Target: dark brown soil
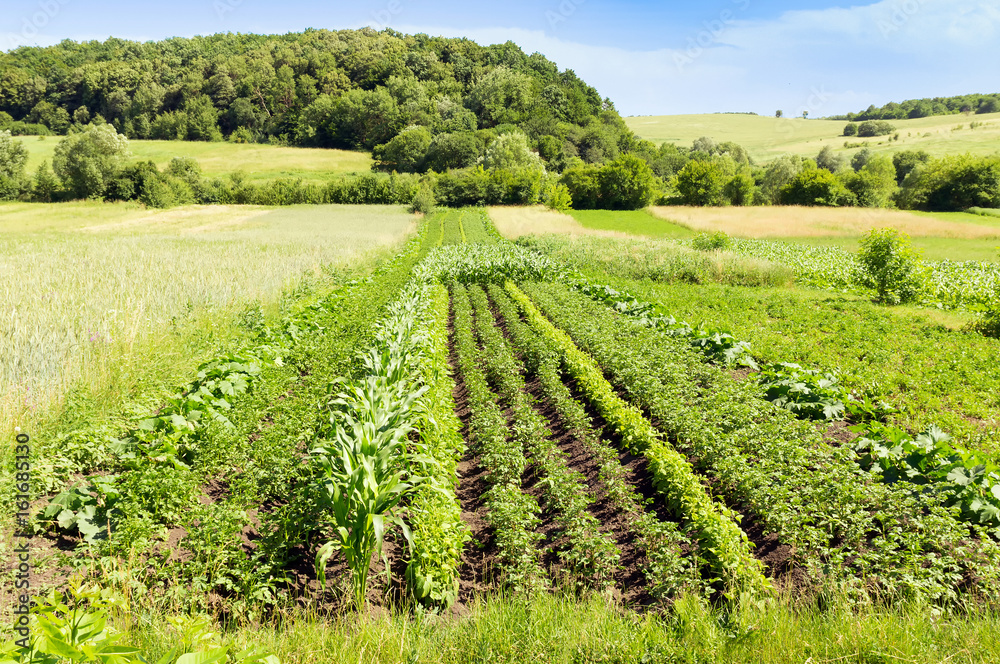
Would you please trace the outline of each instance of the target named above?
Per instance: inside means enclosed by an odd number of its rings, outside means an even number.
[[[484,469],[480,466],[478,458],[470,448],[458,465],[459,484],[455,492],[462,508],[461,518],[469,529],[471,538],[463,549],[460,576],[459,598],[456,609],[460,614],[465,606],[477,595],[490,589],[490,570],[497,555],[497,551],[491,527],[486,522],[485,494],[489,487]],[[461,433],[464,440],[468,442],[471,438],[469,430],[469,420],[471,413],[468,401],[468,391],[458,364],[458,356],[454,341],[454,315],[451,311],[448,322],[448,330],[450,345],[449,361],[455,384],[453,395],[457,415],[462,425]]]

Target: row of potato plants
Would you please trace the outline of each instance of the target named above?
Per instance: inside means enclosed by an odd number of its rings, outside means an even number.
[[[579,291],[646,326],[654,327],[669,335],[689,338],[692,345],[702,351],[708,361],[724,364],[740,364],[759,370],[756,379],[762,388],[764,398],[791,412],[801,419],[824,420],[849,419],[858,425],[851,430],[862,435],[854,444],[862,467],[881,474],[884,482],[893,483],[904,476],[920,492],[932,491],[944,495],[948,504],[961,506],[964,520],[1000,529],[1000,467],[987,456],[955,446],[948,435],[933,426],[915,436],[883,422],[894,409],[876,395],[852,393],[842,386],[838,375],[789,363],[776,363],[759,367],[750,355],[749,344],[724,333],[715,333],[727,347],[721,351],[718,343],[704,337],[693,336],[691,326],[673,318],[656,315],[654,306],[607,286],[577,281],[572,284]],[[873,464],[870,459],[874,452],[880,461]]]
[[[489,293],[499,312],[514,343],[521,351],[527,369],[538,378],[543,395],[555,409],[565,429],[582,444],[597,467],[599,480],[608,497],[628,521],[629,527],[645,557],[644,572],[649,594],[661,599],[677,596],[682,591],[701,591],[704,585],[699,572],[701,562],[696,555],[697,545],[672,521],[661,521],[649,507],[651,501],[640,495],[631,482],[616,449],[602,437],[582,403],[573,397],[562,376],[560,355],[545,339],[522,321],[519,308],[500,285],[490,285]],[[686,549],[693,553],[685,556]]]
[[[451,286],[453,314],[453,333],[459,368],[468,396],[470,412],[468,427],[472,448],[485,472],[489,488],[483,496],[487,521],[494,530],[500,581],[516,591],[534,591],[547,585],[547,577],[540,565],[539,543],[542,538],[536,531],[541,510],[536,500],[522,491],[522,478],[527,468],[527,461],[522,447],[508,437],[508,422],[490,386],[483,368],[484,354],[476,342],[472,306],[466,286],[454,282]]]
[[[711,497],[688,461],[665,441],[642,412],[622,399],[605,378],[597,363],[574,343],[573,339],[547,319],[527,295],[511,282],[505,288],[521,308],[528,323],[560,352],[566,372],[578,385],[583,395],[631,450],[645,457],[657,491],[663,495],[667,506],[691,531],[699,546],[699,555],[707,561],[713,576],[712,580],[728,597],[743,592],[757,593],[770,587],[761,564],[750,552],[750,544],[736,522],[737,514]],[[529,294],[547,284],[528,284]]]
[[[962,524],[957,509],[948,507],[933,495],[915,493],[897,485],[884,484],[858,466],[853,449],[831,447],[816,428],[762,398],[756,385],[734,379],[725,369],[709,365],[677,339],[628,320],[559,284],[532,284],[526,287],[534,302],[585,351],[589,352],[628,399],[653,417],[675,444],[717,482],[716,490],[757,518],[794,550],[796,561],[805,565],[815,580],[861,585],[882,595],[919,595],[942,600],[955,599],[971,578],[977,591],[995,592],[1000,585],[1000,549],[979,527]]]
[[[468,288],[473,304],[477,334],[482,345],[487,376],[511,414],[511,437],[525,452],[530,469],[538,476],[544,504],[567,544],[557,552],[573,582],[578,589],[593,588],[605,591],[613,582],[613,575],[619,564],[621,554],[613,538],[600,532],[600,522],[588,511],[594,502],[581,475],[568,467],[566,457],[553,440],[551,432],[544,417],[537,410],[538,404],[526,389],[524,365],[497,326],[486,293],[479,285]]]

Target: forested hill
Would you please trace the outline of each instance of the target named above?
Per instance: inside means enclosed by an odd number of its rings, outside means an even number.
[[[950,97],[941,97],[907,100],[900,103],[891,102],[881,107],[871,106],[864,111],[830,118],[856,121],[903,119],[913,119],[932,116],[965,113],[983,114],[1000,112],[1000,92],[991,94],[973,94]]]
[[[15,125],[13,133],[67,133],[88,123],[106,121],[130,138],[259,141],[326,147],[371,149],[388,141],[409,125],[421,125],[434,134],[458,134],[469,141],[488,142],[502,125],[515,125],[524,130],[546,159],[580,157],[596,163],[627,149],[634,138],[612,106],[570,70],[564,71],[540,54],[527,55],[513,42],[485,47],[466,39],[440,38],[369,29],[333,31],[311,30],[279,36],[230,34],[142,43],[113,39],[80,43],[67,40],[51,47],[24,47],[0,55],[0,130]]]

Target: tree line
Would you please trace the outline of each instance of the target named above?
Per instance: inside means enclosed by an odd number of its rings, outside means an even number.
[[[860,122],[876,120],[913,119],[934,116],[964,113],[971,114],[1000,113],[1000,92],[990,94],[973,94],[948,97],[941,97],[907,100],[899,103],[890,102],[880,107],[871,104],[865,111],[829,117],[833,120],[845,120],[853,122]]]
[[[223,140],[348,149],[370,150],[389,143],[408,127],[420,127],[436,140],[433,167],[469,167],[498,133],[515,127],[524,132],[546,161],[558,165],[574,158],[599,164],[629,150],[635,139],[609,101],[569,70],[562,70],[539,53],[528,55],[512,42],[484,47],[469,40],[412,35],[368,29],[339,31],[313,30],[283,35],[226,34],[143,43],[114,39],[78,43],[68,40],[52,47],[23,47],[0,55],[0,128],[16,134],[70,134],[94,124],[108,124],[128,139]]]

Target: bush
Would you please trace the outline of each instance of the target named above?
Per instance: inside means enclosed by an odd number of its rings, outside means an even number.
[[[844,128],[843,132],[843,136],[856,136],[858,133],[858,125],[855,123],[848,123]]]
[[[779,197],[782,204],[789,205],[820,206],[853,206],[856,202],[856,198],[834,174],[824,169],[814,168],[801,171],[782,189]]]
[[[430,215],[433,211],[436,204],[433,188],[426,184],[421,186],[411,202],[409,208],[411,213],[421,213],[425,215]]]
[[[81,198],[103,198],[123,168],[125,160],[128,156],[128,139],[120,134],[110,125],[96,125],[92,124],[83,132],[71,135],[62,140],[56,147],[53,159],[53,169],[56,174],[66,185],[72,195]]]
[[[860,137],[871,137],[889,135],[895,132],[896,128],[890,123],[882,120],[870,120],[861,123],[858,127],[857,135]]]
[[[719,206],[724,205],[726,201],[724,191],[728,178],[721,164],[715,161],[697,160],[687,163],[677,176],[677,188],[685,204],[699,206]]]
[[[546,206],[550,209],[562,212],[568,211],[572,209],[572,197],[568,188],[562,184],[556,183],[550,187],[546,194],[544,202]]]
[[[731,239],[724,231],[717,231],[713,233],[703,232],[697,234],[692,241],[692,247],[700,251],[709,251],[724,250],[729,248],[731,244]]]
[[[559,180],[560,184],[564,185],[570,193],[573,208],[578,210],[589,209],[594,209],[598,207],[599,189],[597,178],[599,167],[581,164],[566,169]]]
[[[909,246],[909,237],[892,228],[872,229],[862,238],[853,281],[861,286],[873,290],[876,295],[876,302],[891,305],[906,303],[916,300],[922,288],[922,271],[918,254]]]
[[[624,154],[613,161],[608,163],[601,168],[597,178],[600,190],[601,207],[605,209],[624,210],[635,210],[644,208],[651,202],[655,189],[656,177],[647,163],[640,157],[630,154]]]

